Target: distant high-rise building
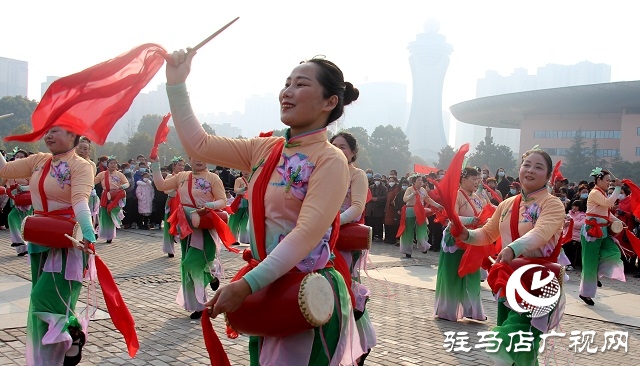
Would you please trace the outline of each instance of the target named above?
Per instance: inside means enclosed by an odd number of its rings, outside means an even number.
[[[447,143],[443,126],[442,105],[442,94],[444,79],[449,63],[449,56],[453,50],[452,46],[446,42],[446,37],[439,33],[439,24],[434,21],[428,21],[425,25],[425,32],[417,35],[416,40],[410,43],[408,47],[410,54],[409,61],[411,66],[413,86],[411,109],[407,126],[406,133],[409,140],[411,153],[421,157],[427,161],[437,161],[438,153]]]
[[[604,64],[595,64],[584,60],[574,65],[567,65],[547,64],[546,66],[537,68],[537,74],[531,75],[525,68],[517,68],[510,76],[502,76],[496,71],[491,70],[486,72],[484,78],[477,81],[476,98],[535,90],[581,85],[604,83],[610,82],[611,76],[611,66]],[[486,134],[485,127],[457,122],[456,135],[456,145],[459,146],[464,143],[469,142],[473,151],[480,141],[483,141]],[[504,128],[492,128],[491,134],[494,143],[508,146],[516,154],[520,149],[520,130]]]
[[[41,97],[44,96],[44,95],[46,91],[52,83],[60,78],[61,77],[53,76],[47,76],[46,81],[46,82],[41,83]]]
[[[24,61],[0,57],[0,97],[9,96],[21,96],[28,97],[28,63]]]
[[[370,82],[356,85],[360,93],[359,98],[352,104],[345,108],[343,117],[338,121],[339,129],[355,127],[364,127],[370,135],[376,127],[380,125],[391,125],[405,129],[407,98],[407,88],[404,84],[393,82]]]
[[[112,130],[108,137],[108,141],[117,141],[126,142],[127,136],[126,136],[128,125],[132,125],[137,126],[144,115],[151,114],[164,115],[170,111],[165,83],[161,83],[156,89],[147,93],[139,93],[134,100],[130,108],[116,124]]]
[[[223,123],[221,124],[211,124],[211,126],[214,130],[216,135],[219,136],[231,138],[235,138],[240,137],[242,133],[241,129],[235,126],[230,123]]]

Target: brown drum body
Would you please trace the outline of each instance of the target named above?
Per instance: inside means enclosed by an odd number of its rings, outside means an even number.
[[[66,234],[75,238],[81,242],[83,238],[82,232],[78,223],[72,219],[56,216],[28,216],[22,221],[21,233],[24,240],[30,243],[56,248],[68,248],[73,247],[73,243],[69,239],[64,236]]]
[[[26,191],[28,192],[21,192],[13,197],[14,202],[16,206],[28,206],[32,204],[31,196],[31,192]]]
[[[609,230],[610,230],[612,234],[616,235],[622,232],[624,227],[624,226],[623,222],[619,221],[613,221],[609,226]]]
[[[340,226],[340,230],[335,249],[338,250],[345,251],[366,250],[370,249],[372,240],[372,228],[366,225],[355,223],[349,223]]]
[[[304,281],[306,276],[313,276],[313,274],[298,272],[288,272],[276,281],[246,298],[239,309],[225,314],[227,325],[239,333],[248,335],[284,337],[323,325],[330,319],[331,313],[326,319],[316,322],[306,314],[306,306],[304,302]],[[327,281],[329,294],[324,295],[322,300],[327,300],[332,307],[334,301],[330,286]]]
[[[213,214],[217,215],[223,222],[227,223],[229,216],[227,212],[219,210],[214,210],[208,209],[205,214],[201,215],[196,211],[191,212],[191,223],[195,228],[207,230],[215,228]]]

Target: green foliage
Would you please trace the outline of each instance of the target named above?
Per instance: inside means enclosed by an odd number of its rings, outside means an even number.
[[[12,131],[21,125],[31,126],[31,117],[34,111],[37,106],[37,102],[34,100],[30,100],[23,96],[6,96],[1,98],[0,99],[0,115],[3,115],[12,113],[15,115],[3,119],[0,123],[0,136],[5,137],[12,134]],[[22,142],[20,146],[24,145]]]
[[[120,162],[128,160],[130,158],[134,158],[138,155],[141,154],[145,156],[148,156],[150,152],[153,145],[153,138],[145,131],[135,133],[131,138],[130,138],[126,146],[126,156],[122,156],[122,152],[115,154]]]
[[[561,169],[563,176],[572,181],[589,180],[589,174],[595,165],[592,168],[589,159],[585,155],[583,146],[585,142],[582,136],[582,131],[579,129],[572,140],[572,144],[570,148],[567,149]]]
[[[288,128],[282,128],[284,129],[277,130],[273,130],[273,136],[275,136],[284,137],[286,132]]]
[[[146,132],[150,136],[155,136],[157,129],[160,124],[162,120],[162,116],[157,114],[147,114],[142,117],[137,127],[137,132]]]
[[[440,169],[447,170],[456,152],[453,147],[447,145],[442,148],[438,154],[438,158],[439,158],[438,162],[434,162],[435,166]]]
[[[476,146],[476,152],[469,157],[469,165],[480,167],[486,165],[495,171],[500,168],[504,168],[507,175],[517,176],[516,171],[517,163],[513,156],[515,156],[513,152],[508,146],[495,144],[492,137],[488,136]]]
[[[411,154],[409,151],[409,142],[405,134],[400,127],[394,127],[390,125],[385,126],[379,125],[375,129],[371,135],[369,142],[371,156],[373,157],[372,162],[374,172],[387,172],[392,169],[400,170],[407,169],[410,165],[410,160]]]
[[[214,135],[216,134],[214,129],[207,123],[203,123],[202,126],[206,133],[207,132],[209,134]]]

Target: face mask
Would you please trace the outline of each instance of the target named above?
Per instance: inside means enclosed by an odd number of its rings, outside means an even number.
[[[622,199],[626,198],[626,195],[621,193],[621,194],[618,195],[618,198],[622,200]]]
[[[516,190],[514,189],[510,189],[510,193],[513,195],[517,194],[516,193]]]
[[[366,173],[367,178],[369,178],[369,179],[373,177],[373,174],[371,173]]]
[[[403,185],[401,186],[402,190],[406,190],[408,187],[409,186]]]
[[[580,198],[583,199],[587,199],[588,197],[588,193],[582,193],[581,195],[580,193]]]
[[[146,168],[141,168],[143,167],[139,168],[139,172],[143,173],[147,171]]]
[[[487,174],[486,173],[482,173],[481,176],[483,179],[487,178]]]
[[[396,183],[394,182],[390,182],[388,183],[390,187],[394,187]]]
[[[103,162],[102,165],[105,167],[107,167],[107,162]]]
[[[125,169],[124,172],[124,174],[128,174],[132,172],[131,171],[130,169]]]
[[[377,186],[379,186],[381,182],[379,181],[374,181],[374,184]]]
[[[443,179],[444,177],[444,175],[439,175],[438,177],[439,179]]]
[[[502,177],[506,174],[505,173],[501,171],[502,172],[498,172],[498,176]]]

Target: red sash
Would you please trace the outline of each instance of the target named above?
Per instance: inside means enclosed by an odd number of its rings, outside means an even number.
[[[111,212],[114,208],[118,207],[120,200],[126,197],[126,193],[123,189],[118,190],[115,194],[111,194],[111,199],[109,200],[107,195],[110,191],[110,175],[109,170],[105,170],[105,188],[102,193],[100,201],[100,206],[106,208],[107,212]]]
[[[478,270],[482,267],[483,259],[496,254],[496,244],[492,244],[481,246],[475,246],[469,245],[458,240],[456,240],[456,245],[464,251],[458,269],[458,273],[459,277],[463,277]],[[495,207],[490,204],[485,205],[479,214],[477,209],[469,197],[464,191],[460,190],[460,191],[474,211],[474,217],[478,218],[479,225],[475,225],[471,229],[477,228],[485,223],[492,216],[495,211]]]
[[[415,215],[416,225],[421,225],[426,223],[427,213],[425,208],[422,203],[422,198],[419,191],[415,191],[417,196],[416,201],[413,207]],[[401,216],[397,233],[396,238],[401,237],[406,228],[406,215],[407,205],[404,205],[401,210]]]

